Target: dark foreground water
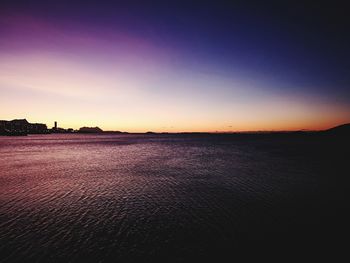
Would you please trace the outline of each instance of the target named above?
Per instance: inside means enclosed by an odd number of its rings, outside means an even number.
[[[224,259],[232,262],[239,257],[249,257],[269,258],[282,256],[282,259],[322,256],[330,256],[334,259],[346,251],[349,241],[346,212],[349,208],[349,144],[344,138],[338,139],[321,136],[183,135],[40,135],[24,137],[0,137],[0,261],[83,262],[127,262],[131,261],[148,262],[161,261],[166,262]]]

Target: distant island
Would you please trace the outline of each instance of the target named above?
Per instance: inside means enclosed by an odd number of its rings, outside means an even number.
[[[97,127],[83,127],[79,129],[78,132],[83,133],[101,133],[104,131],[101,128]]]
[[[46,124],[40,123],[31,123],[24,119],[15,119],[10,121],[4,120],[0,120],[0,135],[7,136],[24,136],[30,134],[40,134],[63,133],[69,133],[92,134],[128,134],[128,132],[114,131],[104,131],[98,127],[82,127],[77,130],[70,128],[66,129],[58,127],[56,120],[53,127],[49,129]],[[267,132],[269,131],[261,132],[222,132],[222,134],[289,134],[316,134],[335,135],[350,135],[350,123],[331,128],[326,130],[320,131],[275,131]],[[210,132],[180,132],[179,134],[210,134]],[[159,133],[149,131],[145,133],[149,135],[158,134],[173,134],[165,132]]]

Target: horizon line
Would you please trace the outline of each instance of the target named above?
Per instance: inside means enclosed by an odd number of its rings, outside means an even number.
[[[208,133],[213,134],[224,134],[243,133],[247,134],[248,133],[277,133],[300,132],[318,132],[330,130],[330,129],[345,125],[350,124],[350,122],[344,122],[339,124],[330,126],[326,128],[320,129],[303,129],[305,128],[297,129],[267,129],[245,130],[230,130],[200,131],[196,130],[188,131],[168,131],[164,130],[160,131],[154,131],[151,129],[145,129],[145,131],[137,131],[115,130],[105,130],[101,128],[97,125],[98,126],[92,126],[84,125],[76,129],[72,128],[68,128],[56,127],[64,130],[72,129],[74,131],[79,131],[80,128],[86,128],[84,127],[93,128],[100,128],[103,133],[121,133],[138,134],[153,133],[158,134],[162,133],[173,134]],[[1,121],[27,120],[29,123],[34,124],[45,124],[48,130],[53,130],[55,127],[48,128],[48,125],[45,123],[39,123],[37,122],[33,123],[29,122],[26,118],[17,118],[10,120],[0,120]]]

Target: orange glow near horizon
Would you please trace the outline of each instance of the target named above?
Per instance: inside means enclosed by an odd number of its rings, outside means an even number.
[[[31,122],[42,122],[51,127],[54,121],[58,121],[60,127],[77,129],[83,126],[98,126],[104,130],[116,130],[132,132],[144,132],[148,131],[163,132],[215,132],[275,130],[321,130],[350,121],[349,115],[350,109],[345,105],[334,105],[325,100],[286,94],[264,94],[231,79],[220,79],[215,76],[206,78],[199,75],[175,75],[165,77],[145,76],[139,72],[140,79],[133,78],[132,74],[119,69],[118,74],[112,74],[106,70],[91,69],[81,64],[50,55],[20,57],[3,55],[0,64],[1,75],[0,80],[2,95],[0,99],[1,106],[1,119],[27,118]],[[159,82],[174,93],[168,94],[152,89],[151,85],[159,85]],[[216,87],[207,93],[200,91],[204,84],[207,90]],[[215,89],[222,90],[218,94]]]

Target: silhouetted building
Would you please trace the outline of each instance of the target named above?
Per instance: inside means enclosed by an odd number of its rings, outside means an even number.
[[[71,128],[66,129],[58,127],[57,122],[56,120],[54,123],[54,125],[50,131],[52,133],[72,133],[75,131]]]
[[[46,124],[36,123],[33,124],[29,123],[28,128],[28,133],[31,134],[37,134],[48,133],[48,130]]]
[[[18,135],[35,134],[39,134],[48,133],[48,130],[46,124],[36,123],[30,123],[25,119],[17,119],[10,121],[6,121],[4,120],[0,121],[0,134],[5,135]]]

